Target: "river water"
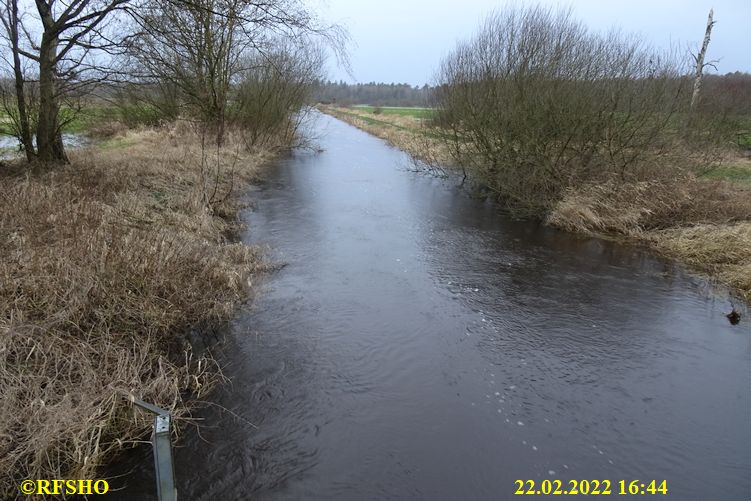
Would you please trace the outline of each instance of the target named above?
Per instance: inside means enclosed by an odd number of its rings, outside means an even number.
[[[231,384],[215,394],[215,401],[233,413],[212,406],[200,414],[205,420],[199,435],[191,428],[175,452],[180,499],[201,500],[265,499],[378,500],[384,499],[475,500],[514,499],[515,480],[572,479],[610,479],[615,493],[619,480],[666,481],[669,500],[737,500],[751,497],[751,331],[745,322],[732,327],[724,316],[730,305],[677,267],[636,248],[567,234],[500,215],[493,203],[472,198],[453,183],[410,172],[407,156],[343,122],[324,116],[317,119],[322,153],[299,153],[279,162],[260,189],[250,195],[257,207],[246,214],[248,243],[267,245],[274,260],[286,265],[266,279],[257,301],[234,319],[223,357]],[[123,481],[122,499],[150,499],[153,491],[149,450],[141,458],[146,466]]]
[[[23,156],[18,139],[12,136],[6,135],[0,135],[0,160],[7,159],[11,159]],[[62,140],[65,147],[77,148],[85,146],[90,142],[88,138],[81,134],[71,133],[62,134]],[[36,144],[36,138],[34,137],[34,144]]]

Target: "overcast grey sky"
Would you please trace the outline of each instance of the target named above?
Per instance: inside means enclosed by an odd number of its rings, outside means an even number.
[[[502,0],[318,0],[313,2],[327,20],[338,22],[348,28],[354,43],[351,49],[351,61],[355,79],[359,82],[380,81],[420,85],[431,82],[434,70],[443,56],[459,41],[473,34],[481,19],[490,11],[513,2]],[[674,43],[699,45],[702,40],[710,7],[714,7],[716,23],[708,55],[708,59],[720,59],[717,72],[724,73],[738,70],[751,72],[751,0],[581,0],[571,1],[545,0],[525,2],[517,0],[516,4],[534,4],[572,6],[576,17],[595,30],[606,30],[614,26],[629,32],[641,33],[654,45],[667,47]],[[343,70],[331,68],[330,78],[352,81]]]

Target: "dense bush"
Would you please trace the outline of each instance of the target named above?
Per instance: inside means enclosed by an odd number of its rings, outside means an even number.
[[[306,113],[305,108],[310,101],[311,91],[323,65],[323,54],[317,47],[311,46],[303,47],[288,45],[282,46],[270,54],[258,55],[246,61],[246,69],[241,74],[230,112],[231,122],[241,130],[249,146],[266,145],[271,141],[287,146],[299,138],[297,132],[304,119]]]
[[[125,85],[114,90],[114,102],[118,120],[129,127],[134,127],[142,125],[151,126],[156,126],[167,122],[171,122],[178,118],[180,112],[177,93],[175,87],[166,83],[150,84],[145,83]]]

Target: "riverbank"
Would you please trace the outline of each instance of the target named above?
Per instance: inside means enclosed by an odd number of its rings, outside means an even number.
[[[730,151],[722,165],[703,177],[687,172],[681,177],[638,183],[602,184],[578,187],[567,192],[545,217],[546,224],[572,232],[623,239],[646,245],[661,255],[674,259],[726,286],[747,301],[751,300],[751,182],[751,159]],[[321,105],[321,110],[382,139],[432,167],[448,168],[452,163],[451,153],[440,138],[441,130],[420,118],[402,114],[375,114],[368,108],[340,108]]]
[[[223,149],[201,148],[201,139],[188,127],[179,125],[157,130],[124,131],[92,148],[70,152],[71,165],[46,169],[7,162],[0,173],[0,242],[0,383],[0,495],[16,497],[21,479],[93,478],[107,459],[150,434],[151,417],[127,403],[130,395],[170,410],[178,420],[189,417],[190,404],[201,397],[223,377],[209,352],[197,353],[187,340],[189,334],[211,333],[224,326],[238,304],[252,294],[251,279],[263,266],[259,250],[237,242],[242,187],[259,176],[274,154],[265,150],[248,152],[231,136]]]

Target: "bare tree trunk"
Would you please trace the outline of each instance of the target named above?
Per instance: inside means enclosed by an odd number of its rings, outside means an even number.
[[[58,125],[59,106],[56,96],[56,61],[58,41],[57,37],[51,38],[43,36],[40,48],[39,103],[39,114],[37,128],[37,142],[39,159],[46,162],[58,162],[67,163],[68,159],[63,146],[61,134]]]
[[[711,31],[714,24],[713,17],[713,9],[710,9],[704,38],[701,50],[697,56],[695,56],[696,62],[696,69],[691,104],[691,109],[694,110],[698,104],[700,96],[705,57],[709,42],[710,42]]]
[[[7,5],[9,9],[8,30],[13,58],[13,63],[18,116],[18,124],[20,139],[28,161],[30,162],[35,158],[36,154],[32,138],[24,86],[25,82],[20,56],[19,37],[18,29],[19,25],[18,12],[18,4],[17,0],[11,0]]]
[[[216,138],[216,142],[217,146],[223,146],[224,142],[225,132],[225,119],[224,114],[222,110],[218,119],[217,131]]]

